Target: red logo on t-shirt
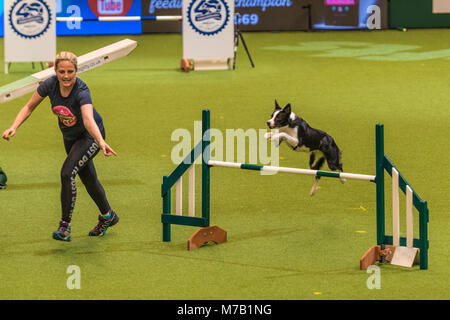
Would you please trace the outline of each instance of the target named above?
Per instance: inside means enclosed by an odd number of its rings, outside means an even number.
[[[53,112],[65,126],[70,127],[74,126],[77,123],[77,119],[75,115],[71,112],[69,108],[65,106],[60,105],[58,106],[54,106],[52,109]]]

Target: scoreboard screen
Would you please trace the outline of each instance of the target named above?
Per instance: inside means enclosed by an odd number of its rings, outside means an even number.
[[[325,19],[325,25],[332,26],[346,26],[359,27],[359,5],[357,0],[325,0],[325,13],[324,11]]]

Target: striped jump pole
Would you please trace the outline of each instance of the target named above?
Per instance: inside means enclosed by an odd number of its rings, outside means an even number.
[[[373,175],[358,174],[339,172],[335,172],[316,170],[305,169],[285,167],[269,166],[265,166],[252,164],[236,163],[232,162],[216,161],[210,160],[207,165],[214,167],[222,167],[249,170],[263,171],[270,172],[276,172],[296,174],[313,176],[346,179],[362,180],[375,182],[377,176]]]
[[[96,18],[71,17],[56,17],[56,22],[72,22],[93,21],[105,21],[103,22],[112,21],[142,21],[146,20],[161,21],[181,21],[183,16],[175,16],[100,16]]]

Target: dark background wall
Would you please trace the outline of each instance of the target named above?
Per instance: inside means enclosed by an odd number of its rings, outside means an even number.
[[[409,28],[450,27],[450,14],[433,14],[433,0],[389,0],[389,23],[391,28],[401,28],[405,27]]]

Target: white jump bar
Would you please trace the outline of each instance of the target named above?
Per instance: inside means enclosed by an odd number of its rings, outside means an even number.
[[[260,171],[277,172],[290,173],[297,174],[315,176],[325,176],[330,177],[352,179],[356,180],[375,181],[376,177],[375,175],[369,175],[349,173],[329,172],[325,171],[286,167],[266,166],[250,165],[239,163],[219,161],[209,160],[208,165],[216,167],[223,167],[243,169],[260,170]]]

